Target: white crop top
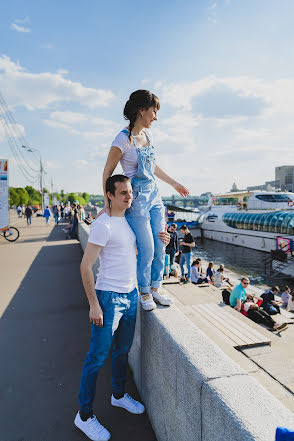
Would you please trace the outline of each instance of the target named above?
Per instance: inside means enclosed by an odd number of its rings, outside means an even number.
[[[122,158],[120,159],[120,163],[122,167],[124,174],[131,179],[136,175],[138,168],[138,160],[137,149],[130,142],[129,138],[127,134],[120,131],[113,141],[111,145],[120,149],[122,153]],[[145,129],[144,129],[147,133],[147,139],[149,138],[151,146],[153,143],[151,133]]]

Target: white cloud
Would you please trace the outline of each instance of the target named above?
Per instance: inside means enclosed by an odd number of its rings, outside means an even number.
[[[59,169],[63,168],[62,164],[56,161],[45,161],[44,164],[44,168],[47,169]]]
[[[10,29],[18,32],[25,33],[30,33],[31,31],[31,29],[30,28],[18,25],[16,23],[12,23],[10,26]]]
[[[79,168],[80,169],[88,167],[89,163],[87,160],[81,159],[79,160],[77,160],[73,161],[72,165],[76,168]]]
[[[22,26],[25,24],[29,24],[30,22],[30,20],[28,16],[23,19],[15,19],[11,25],[10,24],[10,28],[11,30],[23,33],[30,33],[31,31],[32,30],[28,27]]]
[[[49,43],[45,43],[47,44],[42,44],[40,47],[44,49],[52,49],[53,47],[53,45]]]
[[[59,129],[63,129],[72,134],[80,136],[88,140],[100,142],[101,138],[109,139],[115,136],[120,127],[120,125],[110,120],[95,116],[96,115],[69,111],[56,111],[50,113],[50,119],[45,119],[44,121],[48,126]]]
[[[5,95],[11,106],[23,106],[30,110],[43,109],[60,102],[75,102],[90,108],[103,107],[108,106],[114,97],[113,92],[109,90],[88,88],[77,82],[72,81],[63,77],[63,73],[52,73],[48,72],[42,73],[32,73],[28,72],[17,62],[12,61],[8,56],[2,55],[0,58],[0,80],[2,90],[5,90]]]

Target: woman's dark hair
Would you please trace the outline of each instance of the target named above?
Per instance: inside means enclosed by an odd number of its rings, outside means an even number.
[[[149,91],[147,90],[137,90],[131,94],[128,100],[125,105],[123,114],[125,119],[130,121],[129,126],[129,139],[131,139],[131,131],[133,130],[136,120],[138,116],[138,111],[141,109],[147,109],[153,106],[156,110],[160,110],[160,105],[158,97]]]

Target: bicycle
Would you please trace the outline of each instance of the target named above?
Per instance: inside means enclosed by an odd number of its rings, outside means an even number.
[[[7,241],[12,242],[16,241],[18,239],[19,235],[20,234],[18,229],[15,227],[10,226],[9,229],[8,229],[4,231],[0,231],[0,236],[4,237]]]

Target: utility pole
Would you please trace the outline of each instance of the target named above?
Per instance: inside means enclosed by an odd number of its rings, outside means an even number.
[[[44,212],[44,204],[43,200],[44,202],[43,193],[43,167],[41,159],[41,154],[40,157],[40,184],[41,200],[41,206],[43,214]]]
[[[53,204],[53,181],[51,176],[51,194],[52,206]]]
[[[41,157],[41,154],[39,150],[34,148],[28,147],[24,145],[22,145],[22,148],[26,149],[28,152],[32,152],[32,153],[36,152],[39,154],[40,158],[40,186],[41,200],[41,204],[42,210],[44,213],[44,207],[43,188],[43,176],[44,170]]]

